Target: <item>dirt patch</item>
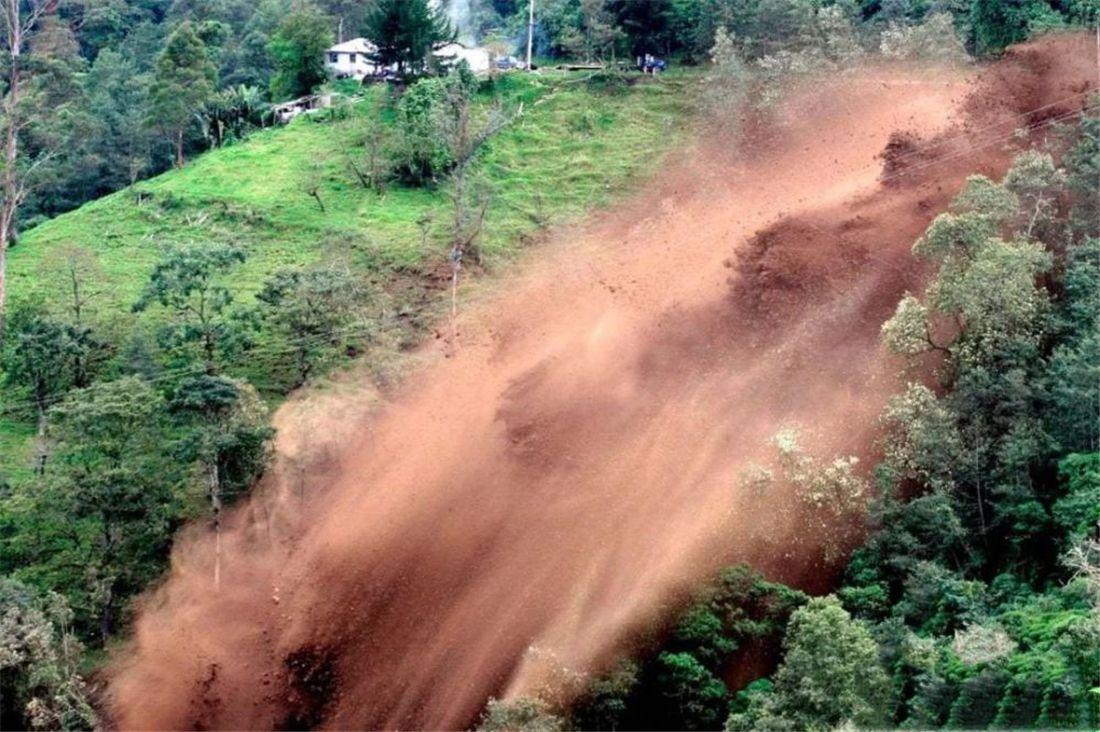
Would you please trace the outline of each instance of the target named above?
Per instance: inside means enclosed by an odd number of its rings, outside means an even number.
[[[534,693],[576,673],[598,672],[668,616],[698,584],[727,562],[748,561],[774,579],[819,592],[828,587],[836,568],[822,559],[825,544],[848,546],[858,538],[851,528],[812,521],[795,495],[749,495],[740,488],[741,470],[767,453],[769,438],[784,425],[800,424],[813,451],[873,456],[877,414],[896,385],[896,366],[878,349],[878,329],[905,290],[918,288],[924,275],[908,255],[914,238],[975,170],[1002,173],[1018,140],[987,137],[1031,120],[1029,111],[1093,76],[1046,55],[1083,54],[1089,39],[1056,38],[1009,57],[978,84],[962,126],[950,127],[968,84],[959,74],[839,78],[798,96],[776,112],[770,143],[741,164],[703,149],[620,210],[543,248],[507,287],[462,311],[459,342],[445,359],[442,346],[428,346],[422,371],[370,416],[310,410],[308,428],[292,430],[293,464],[306,466],[313,439],[325,445],[324,476],[302,488],[284,459],[266,486],[228,522],[222,591],[210,588],[211,540],[201,527],[179,541],[169,581],[143,601],[132,644],[111,669],[110,706],[118,727],[143,729],[193,727],[195,703],[218,700],[203,712],[203,725],[242,730],[290,723],[331,728],[464,728],[476,718],[488,697]],[[904,185],[882,186],[880,156],[897,130],[910,130],[950,151],[909,166]],[[1002,90],[1014,103],[988,107]]]

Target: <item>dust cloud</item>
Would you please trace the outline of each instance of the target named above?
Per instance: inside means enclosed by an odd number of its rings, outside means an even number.
[[[910,244],[973,171],[1004,172],[1012,130],[1081,108],[1089,72],[1050,59],[1091,55],[1084,40],[1070,36],[1021,49],[976,83],[968,72],[890,69],[808,84],[754,125],[736,152],[710,142],[672,162],[640,196],[586,225],[555,234],[502,283],[480,288],[468,295],[456,348],[426,345],[422,365],[397,393],[374,400],[353,389],[295,401],[280,414],[279,466],[252,500],[235,511],[227,531],[222,591],[212,590],[210,531],[194,526],[178,543],[169,577],[140,603],[132,641],[109,668],[109,712],[119,728],[467,728],[489,697],[526,695],[553,685],[563,672],[596,673],[666,620],[689,592],[726,562],[749,561],[773,578],[816,591],[827,591],[835,569],[822,560],[824,544],[858,539],[849,526],[824,530],[791,495],[745,496],[738,477],[780,427],[800,424],[814,453],[873,456],[877,413],[894,390],[897,367],[878,347],[878,330],[904,291],[918,288],[925,274],[909,255]],[[890,159],[891,180],[883,182],[881,153],[899,129],[924,142]],[[1021,113],[1066,97],[1072,100],[1040,120]]]

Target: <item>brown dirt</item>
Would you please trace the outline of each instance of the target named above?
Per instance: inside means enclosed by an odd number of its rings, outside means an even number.
[[[1001,136],[1031,121],[1025,111],[1065,97],[1094,77],[1088,38],[1059,36],[1018,49],[973,87],[961,72],[859,74],[800,90],[748,139],[755,154],[737,163],[710,147],[687,156],[634,201],[583,229],[564,232],[536,252],[506,288],[479,293],[462,317],[460,343],[450,359],[439,344],[426,347],[423,368],[373,414],[370,399],[350,408],[336,396],[292,404],[280,416],[280,467],[255,498],[233,516],[226,542],[225,584],[217,594],[211,586],[211,540],[206,527],[194,527],[178,546],[169,578],[142,602],[132,642],[110,669],[109,708],[122,728],[462,728],[473,722],[489,696],[538,692],[574,672],[598,671],[670,614],[689,591],[724,563],[747,560],[774,578],[815,591],[828,590],[833,570],[820,559],[825,541],[852,542],[848,527],[821,527],[791,495],[748,496],[738,489],[738,475],[782,425],[801,424],[814,452],[871,455],[877,413],[896,385],[896,366],[878,348],[878,329],[904,291],[919,287],[923,274],[908,254],[911,243],[972,172],[1002,173],[1012,152]],[[898,129],[934,141],[944,161],[894,154],[891,185],[881,185],[879,155]],[[962,126],[949,127],[961,104],[967,111]]]

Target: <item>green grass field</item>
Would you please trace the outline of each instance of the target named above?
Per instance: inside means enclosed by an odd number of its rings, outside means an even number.
[[[121,332],[148,328],[160,316],[155,309],[138,317],[129,310],[165,248],[178,243],[227,242],[245,248],[249,261],[233,274],[231,285],[239,301],[247,303],[274,269],[332,258],[343,259],[382,289],[413,326],[406,338],[431,321],[442,297],[429,288],[430,272],[446,262],[450,209],[447,188],[415,189],[392,185],[381,195],[361,187],[348,165],[348,157],[362,141],[363,115],[377,114],[383,89],[377,88],[341,119],[322,114],[254,134],[247,141],[202,155],[186,166],[89,204],[28,231],[9,255],[9,289],[14,307],[29,300],[56,300],[55,285],[45,273],[61,247],[72,244],[95,252],[104,274],[98,310]],[[675,74],[611,90],[595,87],[585,75],[550,72],[537,76],[509,75],[498,81],[497,91],[512,110],[523,104],[524,114],[487,144],[477,171],[493,194],[479,246],[486,266],[497,267],[516,254],[538,229],[571,221],[631,190],[660,163],[663,154],[685,135],[696,76]],[[30,425],[8,409],[0,423],[0,473],[16,477],[27,466]],[[240,372],[270,394],[279,391],[262,360],[252,359]],[[306,190],[309,180],[320,180],[324,213]]]

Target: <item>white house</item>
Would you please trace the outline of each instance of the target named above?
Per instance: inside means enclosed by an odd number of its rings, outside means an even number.
[[[369,76],[375,76],[395,69],[378,66],[371,60],[378,48],[365,38],[355,38],[327,49],[325,56],[325,65],[335,77],[361,80]],[[436,59],[446,67],[451,67],[465,60],[475,74],[489,73],[494,61],[493,55],[488,49],[468,46],[461,43],[448,43],[437,48],[432,52]]]
[[[356,38],[333,46],[326,51],[326,67],[338,78],[353,78],[360,80],[367,76],[376,74],[379,70],[370,58],[377,51],[377,47],[364,38]]]

